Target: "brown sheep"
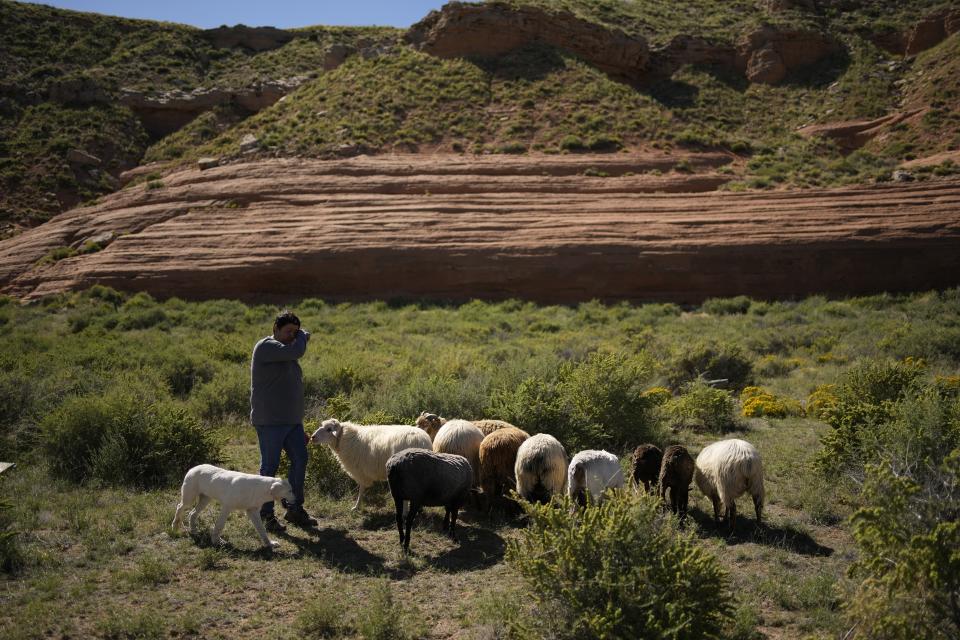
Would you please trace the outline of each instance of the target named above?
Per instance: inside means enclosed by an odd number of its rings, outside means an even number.
[[[479,455],[480,465],[480,485],[488,505],[492,505],[494,500],[515,488],[516,484],[514,468],[517,452],[522,443],[530,437],[527,433],[515,427],[506,427],[497,430],[484,437],[480,445]]]
[[[661,470],[662,452],[659,448],[652,444],[644,444],[637,447],[632,456],[633,479],[636,486],[643,484],[645,491],[651,492],[653,487],[656,483]]]
[[[482,430],[485,436],[489,435],[497,430],[507,428],[518,428],[513,425],[505,421],[493,419],[484,419],[482,420],[474,421],[473,424]]]
[[[440,428],[446,423],[445,419],[435,414],[423,411],[417,419],[415,425],[425,431],[433,441]]]
[[[685,519],[687,511],[689,487],[693,478],[695,467],[694,460],[686,448],[680,445],[672,445],[664,451],[659,477],[660,486],[659,491],[660,498],[665,502],[667,488],[670,488],[671,504],[671,509],[675,514],[679,513],[681,520]]]

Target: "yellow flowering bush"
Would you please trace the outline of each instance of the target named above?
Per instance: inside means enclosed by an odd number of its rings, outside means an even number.
[[[837,407],[838,402],[838,398],[836,394],[836,384],[820,384],[808,396],[806,404],[806,410],[807,416],[821,420],[825,420],[830,413]]]
[[[649,401],[651,406],[660,406],[672,398],[672,392],[666,387],[659,386],[647,389],[642,392],[641,396]]]
[[[789,398],[779,397],[759,387],[751,386],[743,390],[740,397],[743,416],[750,418],[768,417],[773,418],[782,418],[803,414],[803,409],[797,401]]]

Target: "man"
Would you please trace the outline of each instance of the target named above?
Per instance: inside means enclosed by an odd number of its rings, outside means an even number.
[[[276,317],[273,327],[273,335],[262,339],[254,346],[251,364],[251,420],[257,432],[261,459],[259,474],[265,476],[274,476],[278,469],[282,451],[286,451],[290,462],[289,479],[295,497],[292,503],[283,502],[286,509],[284,519],[301,527],[316,527],[317,521],[304,510],[304,482],[308,455],[306,434],[303,427],[304,408],[302,371],[298,361],[305,353],[310,333],[301,330],[299,317],[288,311],[284,311]],[[260,515],[268,531],[281,532],[287,528],[275,517],[273,501],[262,504]]]

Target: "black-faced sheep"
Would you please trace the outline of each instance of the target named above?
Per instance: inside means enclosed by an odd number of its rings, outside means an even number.
[[[480,477],[480,486],[487,504],[491,506],[494,500],[514,489],[516,482],[515,472],[514,468],[518,450],[522,443],[530,437],[526,432],[514,427],[507,427],[497,430],[484,437],[481,443],[479,451]]]
[[[683,445],[671,445],[664,452],[659,477],[659,493],[661,500],[666,501],[666,490],[670,488],[670,502],[672,512],[680,515],[681,520],[685,518],[687,513],[689,488],[693,478],[695,466],[694,460]]]
[[[518,450],[514,470],[517,483],[517,491],[526,501],[548,503],[553,495],[563,493],[566,484],[567,458],[564,448],[558,440],[549,434],[536,434],[523,442]]]
[[[484,437],[482,431],[470,422],[465,420],[456,419],[447,421],[436,434],[433,440],[432,447],[434,452],[460,455],[466,458],[474,471],[474,487],[479,486],[479,471],[480,467],[479,454],[480,445]]]
[[[632,454],[632,474],[635,485],[638,486],[642,483],[647,493],[651,492],[658,479],[661,467],[662,457],[662,450],[653,444],[644,444],[637,447]]]
[[[736,498],[746,492],[750,493],[754,502],[757,524],[760,525],[764,498],[764,484],[762,460],[756,448],[748,442],[738,439],[729,439],[714,443],[703,449],[696,459],[694,478],[698,487],[711,501],[713,505],[715,520],[719,526],[721,503],[730,529],[734,530],[736,518]]]
[[[431,449],[430,438],[424,431],[416,427],[404,425],[358,425],[348,422],[342,423],[335,419],[328,419],[311,435],[311,442],[315,444],[328,444],[337,458],[345,472],[358,483],[358,497],[353,509],[359,509],[364,491],[375,482],[386,480],[385,463],[395,452],[410,448]]]
[[[455,528],[458,512],[470,494],[473,472],[468,461],[463,456],[433,452],[420,449],[408,449],[390,456],[385,465],[387,478],[396,509],[396,518],[401,545],[405,551],[409,550],[412,522],[419,510],[425,506],[444,506],[445,510],[443,529],[455,540]],[[409,501],[409,510],[406,516],[406,528],[403,521],[404,501]]]
[[[568,495],[581,506],[585,506],[587,502],[587,493],[594,502],[600,501],[604,492],[609,489],[622,488],[624,483],[623,471],[617,456],[609,452],[598,450],[585,450],[576,454],[571,460],[568,468],[567,481]]]

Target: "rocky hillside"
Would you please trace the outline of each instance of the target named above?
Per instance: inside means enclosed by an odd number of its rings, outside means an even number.
[[[147,288],[160,295],[250,295],[273,275],[288,276],[302,268],[285,260],[249,259],[249,252],[289,215],[307,235],[293,252],[313,270],[302,292],[336,295],[527,296],[553,301],[597,297],[689,299],[728,293],[795,295],[816,291],[859,292],[956,284],[956,174],[960,172],[960,6],[938,0],[757,0],[670,2],[663,0],[508,0],[448,4],[407,29],[307,27],[293,30],[239,26],[210,29],[106,17],[0,0],[0,236],[14,236],[0,245],[0,289],[25,297],[104,281],[123,289]],[[389,233],[340,233],[380,215]],[[569,255],[569,277],[554,288],[544,282]],[[611,274],[603,288],[576,284],[602,268]],[[267,246],[265,255],[281,255],[295,235]],[[718,212],[718,217],[672,217],[691,208]],[[389,282],[374,275],[396,262],[404,265]],[[466,255],[470,268],[442,270]],[[774,271],[787,279],[763,282]],[[216,278],[196,280],[193,269]],[[203,231],[213,215],[218,229]]]

